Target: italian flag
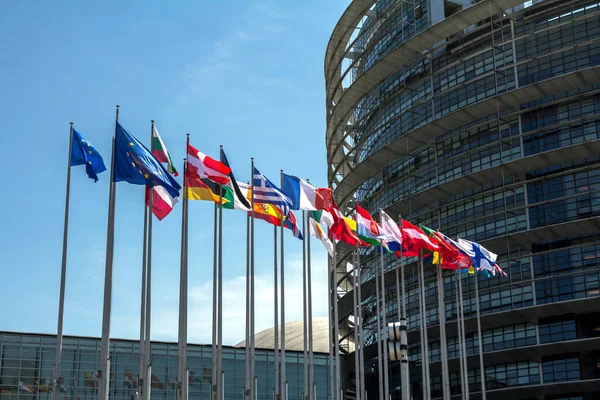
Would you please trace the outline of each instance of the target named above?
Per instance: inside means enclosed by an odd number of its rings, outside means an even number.
[[[168,172],[175,176],[178,176],[178,173],[175,168],[171,157],[165,145],[156,128],[157,127],[153,127],[152,136],[151,151],[158,161],[166,164],[166,168]]]

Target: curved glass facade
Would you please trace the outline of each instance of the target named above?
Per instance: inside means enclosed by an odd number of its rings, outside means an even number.
[[[51,382],[56,350],[56,336],[0,332],[0,400],[47,400],[52,399]],[[75,337],[65,337],[64,341],[61,368],[62,383],[59,399],[70,400],[97,399],[97,382],[94,377],[100,359],[100,340],[95,338]],[[110,399],[135,400],[139,359],[139,342],[127,340],[111,340],[110,347],[111,368]],[[151,399],[164,400],[176,399],[177,353],[177,343],[151,342],[152,385]],[[210,345],[188,345],[188,365],[190,372],[189,399],[211,399],[212,350]],[[245,380],[245,349],[225,346],[223,350],[223,368],[225,372],[224,399],[245,399],[243,391]],[[258,378],[257,399],[273,400],[273,351],[256,349],[256,371]],[[286,363],[288,383],[288,398],[303,399],[303,353],[288,351],[286,355]],[[320,398],[326,398],[328,391],[327,370],[328,354],[315,353],[315,382]]]
[[[413,222],[481,243],[500,256],[498,263],[509,275],[508,279],[478,277],[482,338],[477,336],[474,276],[462,276],[469,392],[480,399],[479,339],[483,346],[487,399],[512,396],[516,399],[600,399],[600,17],[600,3],[596,1],[520,1],[501,0],[493,2],[377,0],[361,20],[356,34],[346,43],[339,44],[337,57],[347,57],[332,76],[326,76],[328,113],[327,143],[330,181],[338,204],[343,208],[356,201],[375,216],[380,208],[396,219],[399,215]],[[451,395],[461,395],[456,326],[456,275],[444,270],[444,310],[440,311],[435,266],[425,267],[425,292],[432,398],[442,398],[439,325],[440,312],[446,313]],[[419,294],[415,259],[404,260],[411,394],[421,400],[421,368]],[[352,309],[352,281],[347,271],[349,258],[341,256],[337,271],[340,306],[341,346],[353,350]],[[362,301],[365,354],[372,354],[378,337],[376,299],[372,295]],[[386,277],[386,314],[388,322],[399,320],[394,275],[401,263],[388,254],[383,258]],[[374,293],[374,270],[380,267],[379,256],[370,249],[361,254],[361,281],[366,293]],[[367,357],[366,387],[369,399],[378,397],[377,357]],[[390,395],[400,400],[400,363],[390,363]],[[347,379],[347,389],[353,390],[353,379]],[[326,72],[332,68],[326,57]]]

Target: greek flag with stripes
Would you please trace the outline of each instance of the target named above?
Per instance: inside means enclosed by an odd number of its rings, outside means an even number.
[[[253,176],[254,191],[253,195],[255,203],[265,203],[280,206],[286,216],[292,204],[291,199],[280,189],[271,182],[254,167],[254,178]]]

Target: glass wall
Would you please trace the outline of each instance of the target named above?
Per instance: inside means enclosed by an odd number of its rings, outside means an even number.
[[[0,400],[48,400],[52,397],[51,389],[56,340],[53,336],[29,334],[0,333]],[[98,383],[96,373],[99,363],[100,339],[68,337],[64,341],[61,375],[63,379],[60,385],[61,400],[96,400]],[[111,361],[110,397],[114,399],[131,400],[136,393],[139,357],[139,344],[133,341],[111,340]],[[157,400],[171,400],[176,398],[175,387],[177,372],[177,343],[156,343],[152,344],[152,357],[151,398]],[[189,393],[190,399],[210,399],[212,368],[212,357],[211,346],[188,345],[188,365],[190,372]],[[245,352],[244,348],[223,347],[223,366],[225,373],[225,399],[244,399],[243,390],[245,382]],[[256,349],[256,371],[258,378],[258,400],[272,400],[273,384],[273,351]],[[286,362],[288,385],[288,398],[293,399],[303,399],[303,353],[287,351]],[[315,353],[315,377],[318,399],[326,399],[328,395],[328,358],[326,354]]]

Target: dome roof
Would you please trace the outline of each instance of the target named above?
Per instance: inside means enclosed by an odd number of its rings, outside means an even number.
[[[321,318],[313,318],[313,351],[320,353],[329,353],[329,324],[327,318],[323,317]],[[286,350],[295,351],[303,351],[303,320],[297,320],[285,324],[285,338]],[[262,349],[274,349],[274,328],[272,327],[259,332],[255,336],[255,347]],[[237,347],[245,347],[245,340],[234,346]],[[281,331],[279,331],[279,336],[281,335]]]

